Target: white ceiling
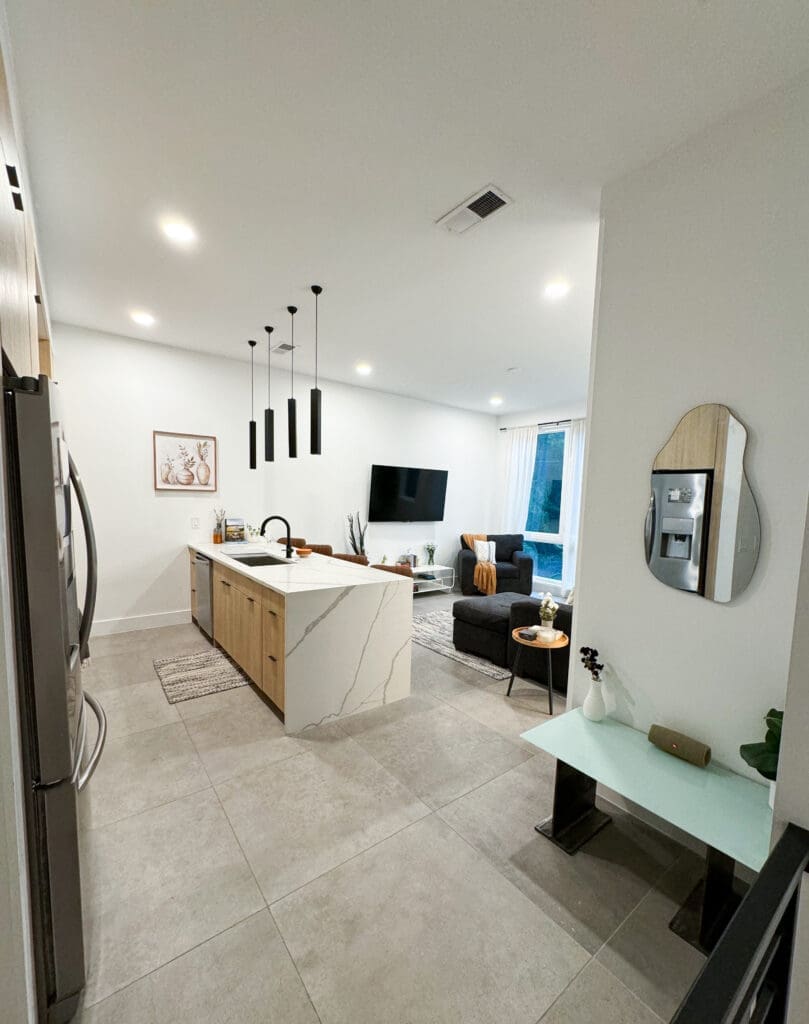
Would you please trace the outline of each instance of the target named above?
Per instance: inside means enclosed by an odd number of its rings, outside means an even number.
[[[614,0],[604,3],[575,0],[316,1],[312,0],[168,0],[158,4],[121,0],[7,0],[10,35],[50,313],[57,320],[246,359],[248,337],[264,338],[262,324],[275,324],[282,341],[288,336],[287,303],[302,308],[296,322],[300,369],[311,367],[312,283],[322,283],[320,375],[487,412],[493,392],[505,397],[499,413],[579,401],[585,395],[592,314],[600,186],[809,67],[809,7],[804,0]],[[452,236],[433,224],[448,210],[491,181],[516,201],[465,236]],[[195,224],[201,239],[193,253],[170,248],[157,230],[163,214],[181,214]],[[568,298],[552,305],[542,298],[543,283],[562,274],[573,286]],[[149,309],[159,318],[154,328],[137,328],[127,317],[133,307]],[[352,368],[362,358],[374,364],[374,376],[360,380]]]

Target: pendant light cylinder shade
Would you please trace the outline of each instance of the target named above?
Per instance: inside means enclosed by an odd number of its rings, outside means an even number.
[[[312,285],[311,290],[315,297],[315,387],[310,390],[310,452],[314,455],[322,455],[322,394],[318,386],[318,299],[323,290],[320,285]]]
[[[267,406],[264,413],[264,458],[266,462],[274,462],[275,441],[274,426],[274,412],[271,407],[271,396],[270,392],[271,370],[270,366],[271,354],[271,335],[274,329],[272,326],[264,326],[268,339],[267,398]]]
[[[296,403],[294,396],[294,355],[295,351],[294,334],[294,316],[297,311],[297,307],[288,305],[287,309],[290,314],[291,320],[291,333],[290,337],[291,351],[291,394],[288,400],[288,436],[289,458],[297,458],[297,426]]]
[[[297,458],[297,430],[296,407],[296,401],[293,397],[288,400],[288,429],[289,451],[289,458]]]
[[[322,393],[320,389],[315,387],[310,390],[310,452],[314,455],[322,455],[321,426],[322,400]]]
[[[249,423],[249,468],[253,470],[257,468],[257,449],[256,422],[254,418],[254,349],[257,343],[254,339],[247,342],[250,347],[251,371],[251,417]]]
[[[257,469],[257,428],[256,421],[252,420],[249,423],[249,465],[250,469]]]

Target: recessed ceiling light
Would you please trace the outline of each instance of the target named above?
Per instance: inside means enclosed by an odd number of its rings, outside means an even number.
[[[355,371],[359,374],[363,376],[369,376],[372,372],[372,367],[369,363],[362,361],[364,362],[358,362],[355,366]]]
[[[563,278],[559,278],[548,282],[544,289],[544,294],[545,298],[554,301],[561,299],[568,295],[571,289],[571,283]]]
[[[489,403],[493,406],[499,406],[503,404],[503,398],[498,395],[494,395],[489,399]]]
[[[148,327],[153,326],[157,319],[149,312],[142,310],[135,310],[130,313],[131,319],[137,324],[141,326]]]
[[[177,246],[187,248],[194,244],[197,240],[197,234],[194,228],[187,222],[180,219],[172,218],[166,218],[160,222],[161,229],[168,240]]]
[[[521,368],[518,366],[511,366],[506,369],[507,374],[508,373],[512,373],[520,371]]]

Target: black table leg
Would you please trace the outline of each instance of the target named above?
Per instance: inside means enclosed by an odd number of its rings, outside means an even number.
[[[555,776],[553,810],[552,816],[536,826],[536,830],[571,855],[612,821],[611,817],[595,807],[596,780],[557,758]]]
[[[692,891],[669,925],[670,929],[703,953],[710,954],[741,901],[747,886],[734,877],[735,860],[709,845],[707,849],[705,876]]]
[[[515,674],[518,674],[518,669],[522,654],[523,646],[517,643],[517,648],[514,659],[511,676],[507,692],[507,696],[511,696],[510,695],[515,678]]]
[[[549,715],[553,717],[553,690],[552,665],[551,648],[547,648],[548,660],[548,699]]]

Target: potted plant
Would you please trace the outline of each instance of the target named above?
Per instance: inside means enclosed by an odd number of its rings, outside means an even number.
[[[425,551],[427,555],[427,565],[434,565],[434,560],[436,549],[436,544],[432,542],[429,542],[424,545]]]
[[[582,663],[591,676],[591,683],[589,691],[583,703],[582,712],[587,719],[596,722],[601,721],[606,715],[606,707],[601,688],[600,672],[604,669],[604,665],[598,661],[598,649],[583,646],[580,650]]]
[[[225,513],[225,508],[214,508],[215,526],[213,533],[213,543],[217,544],[223,542]]]
[[[555,632],[553,629],[553,623],[559,607],[549,592],[546,592],[541,600],[539,611],[542,632],[540,634],[541,638],[547,640],[555,639]]]
[[[764,719],[766,726],[765,738],[763,742],[754,742],[741,745],[739,751],[741,756],[746,763],[769,781],[770,786],[769,801],[770,807],[773,807],[783,720],[783,711],[771,708],[767,713]]]
[[[348,523],[349,533],[349,542],[354,553],[358,555],[366,555],[365,544],[365,537],[368,523],[363,527],[359,511],[355,516],[349,512],[346,518]]]

